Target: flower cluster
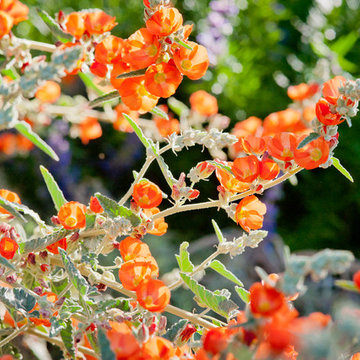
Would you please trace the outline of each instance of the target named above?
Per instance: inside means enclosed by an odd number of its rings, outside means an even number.
[[[8,0],[0,2],[0,39],[11,32],[12,27],[22,21],[26,20],[29,10],[27,6],[18,0]]]

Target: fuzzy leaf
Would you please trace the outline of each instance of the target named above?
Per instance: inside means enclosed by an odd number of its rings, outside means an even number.
[[[56,38],[64,43],[66,43],[72,40],[72,35],[64,32],[60,27],[58,23],[45,11],[40,9],[37,9],[38,14],[45,23],[49,28],[51,32]]]
[[[0,203],[1,207],[2,207],[10,213],[20,221],[26,223],[27,221],[16,209],[16,203],[11,202],[7,200],[0,196]]]
[[[340,162],[340,160],[335,157],[331,157],[332,162],[334,167],[349,180],[352,182],[354,182],[354,181],[350,173],[344,168]]]
[[[156,106],[150,111],[150,112],[155,115],[158,116],[167,120],[169,120],[169,117],[167,113],[160,108]]]
[[[50,320],[51,326],[50,325],[49,335],[50,337],[54,337],[58,335],[62,329],[63,330],[66,329],[66,322],[63,320],[57,319],[56,317],[52,317]]]
[[[175,38],[175,42],[181,46],[187,49],[192,51],[193,49],[190,45],[183,41],[177,38]]]
[[[224,294],[217,294],[207,289],[196,281],[185,274],[180,274],[180,275],[184,282],[196,296],[200,303],[204,307],[208,307],[215,312],[227,318],[233,310],[237,309],[237,305],[229,299],[228,293]]]
[[[19,288],[8,288],[2,287],[0,290],[0,299],[5,305],[16,308],[16,310],[28,312],[32,310],[36,303],[36,298],[32,295],[28,293],[23,289]]]
[[[129,220],[134,227],[138,226],[141,222],[141,218],[136,215],[129,209],[123,206],[121,206],[115,201],[99,193],[96,193],[95,196],[99,201],[100,204],[103,208],[105,213],[107,213],[111,218],[122,217],[123,217]]]
[[[172,187],[176,181],[169,167],[166,163],[164,159],[161,155],[157,155],[156,159],[161,170],[167,182],[171,188],[173,188]]]
[[[33,131],[28,123],[24,122],[18,122],[15,126],[16,130],[29,140],[36,146],[49,156],[56,161],[60,161],[58,156],[52,148],[34,132]]]
[[[357,287],[353,281],[343,280],[335,280],[335,285],[342,288],[343,289],[357,293],[360,293],[360,289]]]
[[[206,161],[209,163],[219,168],[228,172],[232,175],[234,175],[231,169],[231,167],[220,163],[219,162],[210,160],[211,161]]]
[[[302,148],[312,141],[320,137],[320,134],[314,132],[312,133],[311,133],[301,141],[297,148],[297,149],[301,149]]]
[[[116,360],[115,355],[110,346],[110,343],[108,339],[101,328],[99,328],[98,331],[98,340],[100,349],[101,357],[102,360]]]
[[[189,245],[189,243],[187,242],[183,242],[180,246],[180,248],[179,255],[175,255],[181,272],[190,273],[194,270],[194,266],[190,259],[189,253],[187,249]]]
[[[217,260],[213,260],[210,264],[210,268],[217,272],[224,277],[233,282],[241,287],[243,287],[244,286],[240,279],[237,278],[231,271],[227,270],[224,264]]]
[[[221,230],[218,225],[215,221],[216,220],[212,219],[212,224],[214,228],[216,234],[220,244],[224,242],[226,242],[226,240],[223,235],[221,231]]]
[[[64,303],[59,312],[60,318],[64,320],[67,319],[69,319],[73,314],[77,312],[82,312],[80,311],[84,309],[83,308],[77,301],[70,299],[66,299]]]
[[[7,260],[7,259],[0,255],[0,265],[2,265],[14,271],[17,271],[16,267]]]
[[[89,103],[89,107],[96,107],[105,103],[112,100],[116,99],[120,97],[119,92],[116,90],[115,90],[96,98],[90,102]]]
[[[42,175],[44,179],[48,190],[50,194],[54,204],[57,211],[59,211],[60,207],[66,203],[67,203],[67,201],[64,196],[58,185],[53,177],[50,173],[44,166],[40,166],[40,170]]]
[[[241,299],[246,304],[248,304],[250,300],[250,295],[249,291],[248,291],[242,287],[235,286],[235,289],[237,293]]]
[[[186,116],[190,111],[190,109],[182,102],[173,97],[170,97],[168,100],[168,105],[171,110],[177,115],[180,117],[182,116]]]
[[[69,319],[64,323],[66,323],[66,327],[60,330],[60,335],[62,339],[66,349],[68,351],[72,358],[75,358],[75,354],[74,337],[73,332],[72,323],[70,319]]]
[[[138,70],[132,71],[125,73],[123,73],[117,76],[116,78],[119,79],[124,79],[128,78],[139,77],[145,75],[146,69],[140,69]]]
[[[188,323],[188,320],[184,319],[182,319],[180,320],[171,326],[163,336],[166,339],[172,342],[173,342],[176,340],[183,330]]]
[[[76,267],[75,266],[68,255],[63,249],[59,248],[59,252],[62,258],[63,263],[66,271],[68,274],[71,281],[74,286],[79,292],[82,295],[86,295],[89,289],[89,286],[87,282]]]
[[[100,301],[94,304],[96,305],[96,310],[98,313],[102,313],[109,309],[115,308],[119,309],[123,311],[130,311],[130,303],[129,305],[130,300],[122,298],[117,298],[115,299],[109,299],[101,301]]]
[[[78,75],[83,82],[86,87],[95,91],[98,96],[103,96],[104,94],[104,93],[93,81],[90,75],[86,74],[82,72],[79,72]]]

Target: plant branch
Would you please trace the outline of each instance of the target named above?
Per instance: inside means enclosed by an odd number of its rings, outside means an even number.
[[[0,349],[8,343],[18,336],[23,332],[26,331],[29,326],[29,324],[26,324],[22,326],[22,327],[15,330],[8,336],[1,341],[0,342]]]
[[[36,50],[48,52],[52,53],[56,51],[57,47],[55,45],[26,39],[20,38],[16,38],[16,42],[22,44],[28,48],[32,50]]]

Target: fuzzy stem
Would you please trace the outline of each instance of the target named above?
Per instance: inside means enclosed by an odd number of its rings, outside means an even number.
[[[22,326],[22,327],[15,330],[8,336],[1,341],[0,342],[0,349],[8,343],[18,336],[23,332],[26,331],[29,326],[29,324],[26,324]]]

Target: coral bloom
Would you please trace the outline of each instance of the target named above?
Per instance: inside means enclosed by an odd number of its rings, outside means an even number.
[[[79,126],[81,142],[85,145],[89,143],[90,140],[93,140],[98,138],[102,136],[102,130],[101,126],[96,118],[90,117],[86,117],[84,121],[83,120]]]
[[[100,34],[107,32],[113,29],[117,24],[116,21],[115,23],[116,18],[111,16],[100,10],[92,12],[86,13],[84,21],[86,30],[90,35],[95,34],[99,35]]]
[[[266,144],[265,140],[261,137],[258,137],[251,134],[241,138],[242,149],[245,153],[250,154],[261,155],[265,152],[266,148]]]
[[[266,180],[271,180],[275,179],[278,175],[280,171],[279,165],[273,160],[268,158],[264,159],[262,159],[260,163],[260,171],[259,175],[261,179]]]
[[[0,189],[0,197],[1,197],[10,202],[21,204],[21,201],[18,195],[14,192],[4,189]],[[8,211],[1,207],[0,208],[0,213],[6,214],[10,214]]]
[[[40,87],[39,87],[35,94],[35,97],[43,103],[53,103],[57,101],[61,94],[61,90],[60,85],[53,81],[47,81]]]
[[[346,119],[342,119],[342,116],[336,112],[334,113],[331,111],[330,104],[326,99],[322,98],[316,104],[315,110],[317,119],[325,125],[331,126],[333,125],[337,125],[344,121]]]
[[[149,248],[147,244],[138,239],[129,236],[124,239],[120,241],[119,248],[119,249],[121,256],[125,262],[132,260],[138,257],[146,257],[151,256],[151,253]]]
[[[216,170],[216,176],[220,183],[226,190],[231,192],[233,193],[242,192],[248,189],[249,189],[249,183],[242,182],[229,172],[227,170],[217,167]],[[220,162],[224,164],[231,167],[233,163],[231,162]]]
[[[179,11],[175,8],[162,8],[155,12],[146,22],[146,27],[152,34],[160,36],[167,36],[178,30],[182,26],[183,22],[183,18]]]
[[[316,94],[319,90],[320,86],[316,83],[308,84],[302,83],[294,86],[290,86],[287,91],[288,96],[293,100],[296,101],[301,101],[311,97]]]
[[[268,115],[264,120],[263,125],[264,129],[263,136],[272,136],[278,133],[283,132],[294,132],[294,133],[306,130],[305,126],[301,120],[301,114],[299,111],[289,108],[282,111],[275,112]]]
[[[0,10],[5,12],[12,17],[13,21],[14,24],[18,24],[18,23],[27,19],[28,17],[29,8],[24,4],[17,0],[4,0],[0,1]]]
[[[353,276],[353,281],[355,285],[359,290],[360,292],[360,270],[356,272]]]
[[[251,155],[244,157],[235,159],[231,168],[235,176],[239,181],[247,183],[252,183],[259,175],[260,168],[259,161],[255,155]]]
[[[5,12],[0,10],[0,39],[4,36],[10,33],[11,30],[13,25],[13,19],[9,14]]]
[[[323,90],[322,88],[323,97],[330,103],[336,106],[337,102],[337,101],[340,96],[339,88],[343,87],[346,81],[346,79],[342,76],[337,76],[332,79],[328,81],[323,84]]]
[[[161,63],[152,65],[146,70],[145,77],[145,88],[152,94],[158,97],[168,98],[176,92],[176,90],[182,81],[183,76],[176,67],[170,62],[168,63]]]
[[[120,131],[132,133],[133,129],[126,118],[124,117],[123,113],[127,114],[130,118],[136,122],[139,116],[138,112],[130,110],[125,104],[121,103],[115,107],[116,116],[116,120],[113,124],[114,129]]]
[[[328,160],[330,148],[329,147],[329,143],[322,137],[319,138],[314,140],[309,143],[300,149],[295,149],[295,162],[300,166],[308,170],[316,168],[320,165],[324,163]],[[307,136],[304,136],[299,139],[299,144],[303,139]]]
[[[249,290],[250,292],[250,307],[251,311],[254,315],[259,316],[268,317],[274,315],[285,303],[285,298],[283,294],[272,287],[266,284],[263,285],[259,282],[252,284]]]
[[[86,211],[86,206],[80,203],[75,201],[71,201],[61,206],[58,213],[58,218],[62,226],[66,229],[72,230],[75,229],[80,229],[86,227],[86,219],[85,215]]]
[[[293,133],[283,132],[282,133],[276,134],[273,138],[269,138],[267,142],[267,149],[270,155],[277,159],[285,161],[291,161],[294,157],[295,151],[298,143],[297,138]]]
[[[159,206],[162,201],[162,193],[159,187],[155,184],[149,181],[144,179],[134,186],[133,194],[132,195],[137,205],[144,209],[148,209]]]
[[[15,254],[19,247],[16,241],[11,238],[7,237],[3,237],[0,241],[0,255],[5,258],[9,260],[13,258],[15,255]]]
[[[160,360],[168,360],[172,359],[175,355],[175,350],[172,343],[168,340],[163,337],[155,336],[150,338],[144,343],[142,348],[145,359]]]
[[[144,308],[152,312],[162,312],[169,303],[171,295],[170,291],[166,285],[162,281],[154,279],[150,279],[149,281],[141,283],[136,290],[137,299],[140,305]]]
[[[63,238],[52,244],[47,246],[46,249],[50,252],[54,254],[59,254],[59,250],[57,249],[61,248],[65,250],[67,249],[67,239],[65,238]]]
[[[176,47],[173,51],[173,58],[177,67],[181,73],[187,76],[192,80],[197,80],[201,78],[206,72],[209,65],[209,60],[207,51],[205,47],[194,42],[188,41],[187,44],[191,46],[193,50],[187,49],[184,47]]]
[[[99,202],[99,200],[95,197],[91,196],[90,201],[90,202],[89,206],[91,211],[97,214],[100,213],[102,213],[104,211],[102,207]]]
[[[351,358],[349,359],[352,360],[360,360],[360,352],[353,354]]]
[[[96,45],[95,50],[95,60],[100,63],[105,64],[112,64],[116,63],[120,61],[125,44],[124,40],[116,36],[110,35],[103,40],[98,44]]]
[[[255,195],[251,195],[246,197],[240,201],[236,208],[235,217],[236,222],[246,231],[255,230],[260,229],[263,225],[263,217],[266,212],[266,205],[259,200]]]
[[[154,220],[153,225],[153,229],[147,231],[147,233],[148,233],[152,235],[160,236],[164,235],[167,231],[168,227],[168,225],[165,221],[163,216]],[[151,216],[156,214],[160,212],[159,208],[155,207],[154,207],[150,209],[145,209],[145,213],[147,216]]]
[[[85,32],[85,21],[84,23],[85,14],[80,12],[73,12],[68,15],[65,21],[65,25],[66,31],[79,40],[83,35]]]
[[[169,136],[174,133],[179,134],[180,130],[180,124],[178,120],[173,118],[171,118],[168,120],[160,117],[156,117],[154,120],[158,131],[162,137],[165,137]]]
[[[213,355],[220,353],[227,348],[228,343],[230,339],[230,334],[231,334],[227,328],[223,327],[218,327],[220,328],[216,328],[208,330],[205,335],[203,339],[203,346],[205,350]]]
[[[191,108],[192,110],[197,112],[200,114],[208,117],[209,116],[214,115],[218,113],[218,103],[216,97],[203,90],[198,90],[190,95],[189,102],[190,100]]]

